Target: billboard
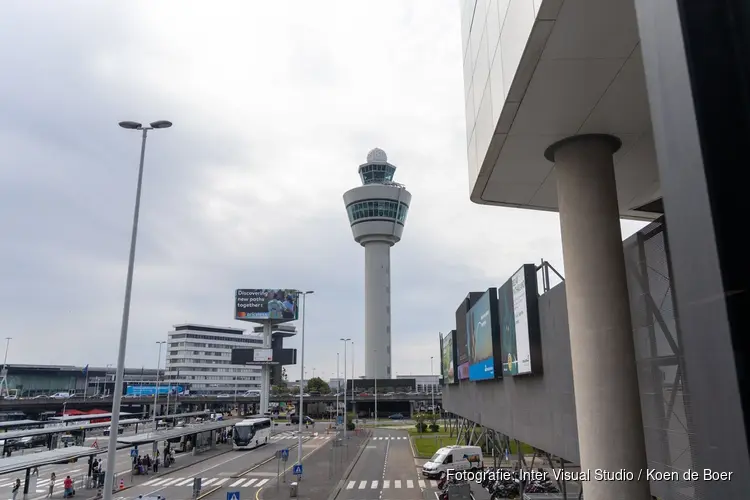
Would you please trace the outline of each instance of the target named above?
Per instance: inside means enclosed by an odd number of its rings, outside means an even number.
[[[470,292],[461,302],[456,312],[456,334],[454,338],[455,346],[455,356],[454,361],[456,365],[457,375],[457,380],[465,380],[469,379],[469,359],[468,344],[466,324],[466,314],[473,304],[482,296],[482,292]]]
[[[499,290],[498,309],[499,315],[503,374],[510,375],[523,375],[541,372],[541,338],[536,275],[536,266],[532,264],[526,264],[509,279]]]
[[[259,348],[234,348],[231,352],[231,364],[236,365],[251,365],[255,364],[259,365],[264,364],[285,365],[296,364],[297,360],[297,350],[290,348],[275,349]]]
[[[126,395],[133,396],[153,396],[156,394],[157,390],[156,386],[126,386]],[[160,385],[158,388],[158,395],[177,394],[183,394],[183,386],[178,386]]]
[[[235,295],[235,320],[264,322],[268,321],[279,323],[298,319],[298,291],[293,289],[237,289]]]
[[[453,338],[455,334],[455,329],[454,331],[449,332],[442,338],[441,347],[442,351],[441,356],[442,362],[441,364],[444,384],[452,384],[456,383],[456,373],[454,361],[454,345]]]
[[[255,348],[257,349],[253,349],[253,362],[273,362],[273,353],[272,349],[265,348],[259,349]]]
[[[497,336],[497,320],[496,316],[497,300],[497,288],[489,288],[466,314],[466,323],[469,358],[469,379],[473,381],[495,379],[494,347]]]

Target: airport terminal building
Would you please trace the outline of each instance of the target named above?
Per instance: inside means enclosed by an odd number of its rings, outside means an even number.
[[[731,481],[590,481],[582,483],[584,499],[693,499],[744,498],[750,490],[748,432],[747,340],[750,306],[741,205],[744,183],[735,175],[747,161],[741,149],[750,136],[749,15],[740,1],[640,0],[461,0],[470,199],[477,204],[559,212],[565,270],[565,282],[555,287],[539,286],[536,266],[525,265],[496,288],[469,294],[457,309],[455,330],[443,339],[443,408],[468,420],[534,446],[581,468],[636,471],[654,469],[682,476],[687,471],[735,472]],[[649,225],[625,241],[621,241],[620,218],[644,219]]]

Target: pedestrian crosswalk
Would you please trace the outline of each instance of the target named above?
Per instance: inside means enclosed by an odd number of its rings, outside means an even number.
[[[208,487],[214,487],[223,486],[235,488],[258,488],[263,486],[271,480],[268,478],[201,478],[201,489]],[[195,477],[178,477],[176,478],[158,478],[142,483],[146,486],[163,487],[193,487]]]
[[[437,481],[433,480],[351,480],[346,485],[346,490],[366,490],[419,489],[437,488]],[[201,478],[201,488],[213,487],[242,488],[259,488],[265,486],[273,478],[224,478]],[[156,478],[146,482],[142,485],[154,487],[188,487],[192,488],[195,477],[177,477],[175,478]]]
[[[371,490],[375,489],[379,490],[400,489],[414,489],[418,488],[425,489],[432,488],[437,489],[437,481],[433,480],[349,480],[346,486],[346,490]]]
[[[370,438],[373,440],[408,440],[408,436],[378,436]]]
[[[272,441],[278,441],[291,439],[298,440],[298,435],[293,432],[281,432],[270,437],[269,440]],[[325,440],[330,439],[333,435],[324,435],[310,436],[303,434],[303,438],[306,440]]]

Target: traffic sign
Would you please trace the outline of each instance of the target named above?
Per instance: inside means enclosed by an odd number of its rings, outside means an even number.
[[[295,464],[293,467],[293,474],[298,476],[302,476],[303,472],[303,468],[302,464]]]
[[[139,454],[138,453],[137,449],[134,448],[130,450],[130,455],[131,457],[135,457]]]
[[[288,448],[286,449],[282,449],[281,452],[281,457],[284,462],[285,462],[288,460],[289,454],[289,450]]]
[[[234,491],[232,492],[227,492],[226,497],[227,500],[240,500],[240,492],[238,491]]]
[[[91,448],[99,449],[98,440],[95,440],[93,444],[92,443]]]

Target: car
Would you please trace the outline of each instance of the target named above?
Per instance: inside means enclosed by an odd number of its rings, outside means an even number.
[[[303,421],[304,425],[314,425],[315,421],[311,418],[308,416],[304,416]],[[293,424],[299,424],[300,419],[298,415],[294,415],[290,417],[290,423]]]
[[[229,394],[220,394],[216,396],[218,397],[216,398],[228,398],[233,396]]]
[[[398,413],[388,416],[390,417],[387,418],[394,420],[400,420],[404,419],[404,416],[402,414]]]

